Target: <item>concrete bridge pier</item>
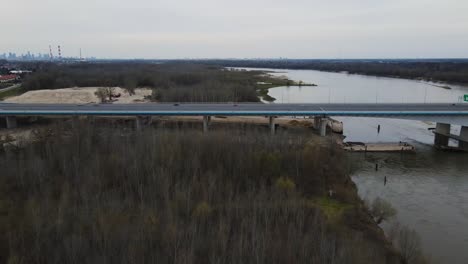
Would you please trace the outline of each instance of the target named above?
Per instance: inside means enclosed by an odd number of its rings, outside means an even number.
[[[71,118],[72,129],[77,129],[79,124],[79,118],[80,120],[79,116],[75,115],[74,114]]]
[[[460,149],[468,151],[468,126],[462,126],[461,129],[459,143],[459,147]]]
[[[276,126],[275,121],[275,117],[273,116],[269,116],[269,123],[270,131],[271,135],[274,135],[275,134]]]
[[[451,125],[449,124],[441,123],[437,123],[436,126],[435,132],[434,145],[437,147],[447,147],[449,142],[449,138]]]
[[[314,118],[314,128],[319,131],[320,136],[326,136],[326,131],[327,125],[329,121],[328,118],[324,117],[316,116]]]
[[[89,116],[86,116],[86,118],[90,124],[95,124],[96,119],[95,116],[91,115],[87,115]]]
[[[211,119],[211,116],[203,116],[203,132],[206,132],[204,133],[208,132]]]
[[[138,132],[139,131],[143,130],[144,127],[151,125],[152,117],[150,116],[136,116],[135,123],[135,128]]]
[[[328,120],[327,118],[322,118],[320,124],[320,136],[326,136],[326,131]]]
[[[17,128],[17,118],[14,116],[6,116],[6,128],[8,129],[12,129]]]
[[[313,125],[314,125],[314,129],[319,130],[320,126],[321,118],[320,116],[314,116],[314,120]]]

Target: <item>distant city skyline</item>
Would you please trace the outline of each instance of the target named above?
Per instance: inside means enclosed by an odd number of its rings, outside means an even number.
[[[302,0],[281,1],[277,0],[240,0],[236,1],[208,0],[189,1],[149,0],[123,1],[110,0],[92,1],[50,0],[40,1],[26,0],[10,1],[0,0],[9,9],[2,12],[0,20],[2,36],[0,51],[20,53],[28,52],[47,54],[49,45],[62,45],[64,57],[79,57],[80,47],[85,57],[134,59],[231,58],[356,58],[468,58],[468,2],[456,0],[400,0],[386,1],[364,0],[355,1],[335,0],[330,1]]]
[[[77,53],[79,54],[74,56],[72,55],[68,56],[61,51],[59,52],[57,46],[57,50],[53,51],[52,52],[52,57],[50,52],[50,49],[48,53],[41,53],[39,52],[35,53],[28,50],[27,52],[20,52],[18,53],[10,51],[6,52],[0,51],[0,59],[15,60],[44,60],[71,59],[91,59],[89,58],[95,59],[95,57],[86,57],[82,56],[81,52]]]
[[[29,52],[17,54],[16,52],[0,52],[0,59],[16,59],[20,58],[29,59],[35,60],[33,59],[50,59],[50,55],[45,53],[37,53],[35,54],[28,51]]]

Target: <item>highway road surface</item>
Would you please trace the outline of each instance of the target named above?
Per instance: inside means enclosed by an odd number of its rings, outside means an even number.
[[[263,116],[298,116],[302,115],[345,116],[403,116],[407,115],[426,116],[462,116],[468,118],[468,103],[463,104],[272,104],[250,103],[155,103],[123,104],[27,104],[0,103],[0,115],[7,116],[30,115],[117,115],[127,116],[132,115],[138,116],[143,115],[173,115],[184,116],[207,115],[246,116],[250,115]]]

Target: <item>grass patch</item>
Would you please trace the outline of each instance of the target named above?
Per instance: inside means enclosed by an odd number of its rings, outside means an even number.
[[[315,198],[308,201],[310,205],[318,207],[328,219],[332,222],[340,220],[343,214],[346,210],[350,209],[354,206],[353,205],[345,203],[332,199],[328,197],[318,197],[320,198]]]
[[[23,86],[18,86],[18,87],[7,91],[1,92],[0,90],[0,100],[3,100],[9,97],[17,96],[22,94],[26,92],[22,87]]]

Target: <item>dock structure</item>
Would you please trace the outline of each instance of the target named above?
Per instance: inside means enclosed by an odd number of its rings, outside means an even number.
[[[393,143],[370,143],[352,142],[348,142],[343,144],[343,149],[347,151],[354,152],[414,152],[415,148],[414,146],[405,142]]]

